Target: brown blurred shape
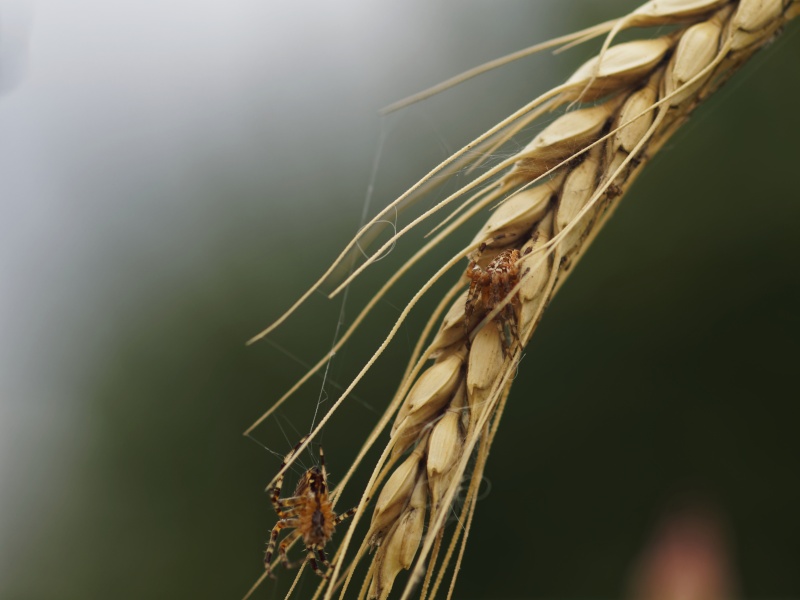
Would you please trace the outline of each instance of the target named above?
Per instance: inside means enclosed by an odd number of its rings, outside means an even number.
[[[716,513],[708,509],[695,507],[670,514],[656,528],[651,540],[634,566],[629,596],[630,600],[728,600],[737,597],[730,557],[730,547],[724,527]]]

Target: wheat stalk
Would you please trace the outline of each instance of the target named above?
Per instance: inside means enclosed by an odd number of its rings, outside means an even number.
[[[447,597],[453,590],[475,506],[478,485],[524,346],[529,342],[547,304],[643,167],[695,109],[800,11],[800,0],[652,0],[624,17],[557,40],[571,45],[607,33],[599,55],[582,66],[564,83],[530,103],[446,160],[374,219],[376,223],[409,198],[434,175],[468,159],[477,162],[543,113],[568,105],[567,110],[520,151],[496,165],[404,227],[334,291],[334,296],[410,229],[458,199],[463,203],[435,228],[436,234],[375,296],[338,343],[278,404],[282,403],[344,344],[369,310],[403,274],[439,242],[489,205],[500,203],[470,244],[450,259],[413,298],[378,351],[321,420],[307,445],[386,347],[419,297],[464,257],[473,257],[484,267],[504,250],[517,250],[519,279],[502,301],[465,323],[466,276],[454,287],[431,318],[415,350],[400,387],[337,490],[339,494],[392,418],[391,435],[362,495],[359,510],[337,553],[332,580],[322,583],[317,593],[329,598],[339,589],[344,598],[356,565],[371,549],[374,554],[359,597],[387,598],[399,573],[412,569],[401,597],[408,598],[419,586],[422,597],[437,595],[460,542]],[[474,464],[460,515],[465,530],[457,529],[444,551],[444,523],[472,460]],[[665,36],[612,45],[614,38],[623,28],[677,25]],[[369,528],[351,559],[344,560],[368,503],[377,496]],[[491,324],[510,302],[515,308],[518,343],[510,344],[508,329]],[[336,266],[361,239],[358,235],[326,274],[300,301],[254,342],[278,325],[333,272]],[[437,334],[426,348],[424,340],[446,310]]]

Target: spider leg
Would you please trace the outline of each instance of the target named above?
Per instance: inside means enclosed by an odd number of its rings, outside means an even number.
[[[282,475],[277,478],[274,486],[271,491],[270,495],[270,499],[276,511],[280,514],[280,504],[279,500],[284,477]],[[296,453],[299,447],[301,446],[308,436],[304,436],[284,458],[279,468],[279,472],[284,470],[284,469],[290,462]]]
[[[306,560],[310,563],[312,568],[317,575],[323,578],[326,578],[326,573],[320,569],[316,559],[314,546],[307,549],[307,555]],[[321,552],[321,548],[317,550]]]
[[[509,301],[503,309],[503,319],[504,325],[508,328],[508,332],[503,331],[502,336],[503,345],[506,355],[510,356],[515,343],[520,346],[522,345],[519,335],[519,330],[517,313],[513,301]],[[510,341],[506,333],[510,334]]]
[[[356,506],[341,514],[337,516],[334,522],[334,526],[339,524],[356,513],[358,507]]]
[[[508,297],[516,284],[517,276],[517,270],[515,264],[510,267],[498,258],[487,269],[482,290],[482,300],[484,309],[489,313],[498,308],[498,313],[493,319],[498,330],[505,355],[509,355],[514,340],[519,341],[517,323],[517,317],[514,304],[516,299]]]
[[[272,489],[270,493],[270,500],[276,512],[279,514],[281,513],[282,506],[279,500],[283,481],[283,476],[281,475],[276,481],[275,485]]]
[[[320,561],[326,568],[324,575],[324,579],[329,579],[331,575],[333,564],[328,560],[323,548],[319,547],[317,549],[317,556],[319,557]]]
[[[320,444],[319,448],[320,466],[322,473],[322,480],[320,486],[321,493],[326,493],[327,489],[327,483],[328,477],[326,469],[325,462],[324,454],[322,446]]]
[[[326,554],[323,548],[317,548],[316,552],[319,559],[322,564],[328,569],[331,567],[331,564],[327,558]]]
[[[277,500],[278,506],[282,509],[291,509],[296,507],[302,504],[305,498],[298,496],[286,498],[281,498]]]
[[[465,274],[470,278],[470,285],[465,305],[465,310],[464,329],[468,347],[470,343],[469,336],[471,319],[475,309],[478,299],[481,295],[481,283],[483,275],[480,268],[475,260],[472,260]]]
[[[289,562],[287,551],[288,547],[300,536],[300,530],[295,530],[285,538],[284,538],[279,547],[279,556],[282,564],[288,569],[294,568],[297,564]]]
[[[298,515],[297,514],[297,507],[292,507],[287,509],[281,509],[278,513],[279,519],[284,520],[296,520]]]
[[[507,315],[507,320],[510,324],[512,338],[521,348],[522,344],[519,334],[519,321],[517,309],[521,306],[518,293],[510,298],[506,307]],[[520,281],[520,272],[518,264],[515,262],[510,271],[510,279],[508,283],[508,289],[507,294],[510,294]],[[519,252],[515,250],[514,259],[519,260]]]
[[[296,527],[299,522],[295,519],[280,519],[271,531],[270,540],[265,555],[264,563],[266,571],[270,571],[271,564],[274,551],[278,536],[281,530],[286,527]]]

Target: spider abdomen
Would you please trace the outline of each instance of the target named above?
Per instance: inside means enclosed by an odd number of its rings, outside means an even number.
[[[298,525],[297,529],[302,532],[304,542],[307,547],[324,546],[332,537],[334,530],[334,524],[336,517],[332,509],[329,501],[326,500],[319,503],[308,503],[304,510],[298,511]]]

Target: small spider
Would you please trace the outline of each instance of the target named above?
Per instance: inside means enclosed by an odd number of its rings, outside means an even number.
[[[265,557],[265,568],[270,574],[273,554],[279,533],[284,528],[295,529],[281,541],[279,548],[280,560],[288,569],[308,561],[317,575],[324,578],[328,575],[318,567],[317,558],[329,571],[331,564],[326,557],[323,547],[330,541],[336,525],[355,514],[357,507],[337,516],[328,497],[327,476],[322,446],[319,450],[320,464],[307,470],[300,479],[293,495],[287,498],[280,497],[283,480],[283,474],[279,477],[271,491],[270,498],[279,519],[272,531]],[[301,535],[307,553],[305,559],[299,564],[291,564],[287,556],[287,548]],[[304,437],[285,458],[281,466],[281,470],[289,463],[305,439]]]
[[[466,273],[471,281],[465,307],[465,330],[469,341],[469,330],[472,317],[479,300],[483,313],[489,313],[502,302],[519,282],[520,276],[518,264],[520,253],[518,249],[507,249],[498,254],[483,270],[475,260],[471,260]],[[504,351],[509,352],[514,341],[519,342],[518,320],[515,305],[519,304],[516,296],[507,302],[495,318],[500,330]],[[478,250],[481,254],[487,246],[482,244]]]

